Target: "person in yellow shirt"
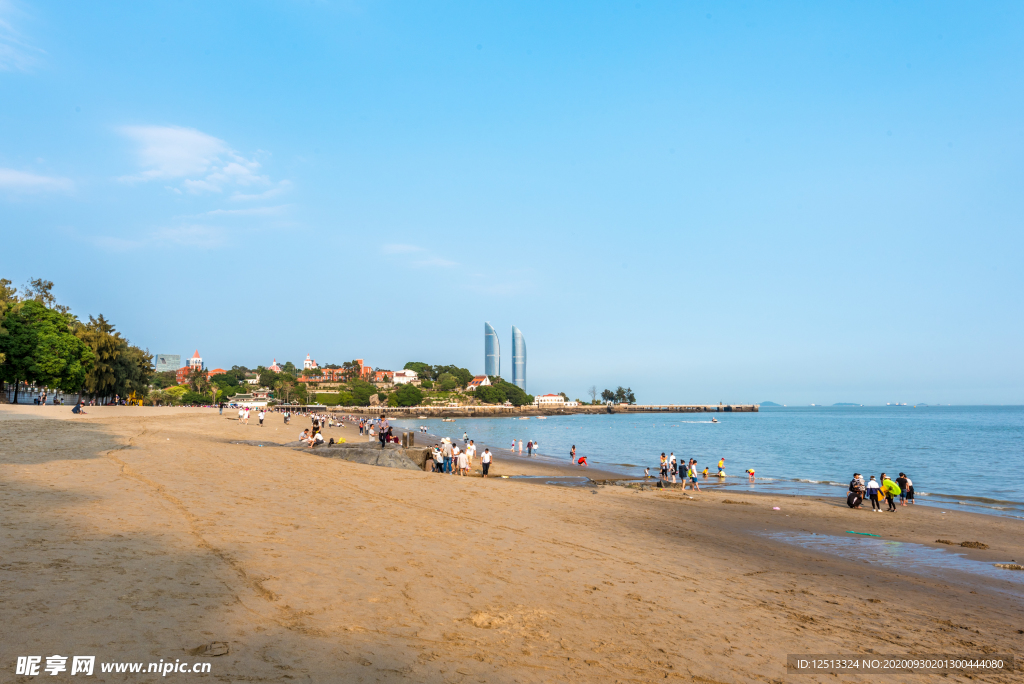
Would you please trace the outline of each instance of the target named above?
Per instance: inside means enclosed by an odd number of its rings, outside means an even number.
[[[722,457],[719,462],[718,465],[718,476],[725,476],[724,467],[725,459],[726,458]]]

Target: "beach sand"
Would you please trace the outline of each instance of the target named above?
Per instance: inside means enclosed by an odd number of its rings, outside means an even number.
[[[301,450],[229,444],[231,440],[291,441],[309,422],[298,416],[288,428],[272,413],[263,429],[210,409],[90,408],[88,416],[71,416],[70,407],[0,407],[0,681],[33,681],[13,674],[18,655],[96,655],[98,661],[204,661],[217,681],[320,682],[627,682],[632,681],[783,682],[787,654],[1024,654],[1023,585],[996,578],[916,575],[792,546],[766,537],[770,533],[802,531],[838,535],[854,530],[949,550],[935,539],[982,541],[989,550],[955,549],[988,563],[1024,560],[1024,521],[924,507],[879,514],[848,510],[842,500],[718,492],[640,491],[614,486],[583,488],[541,486],[502,478],[464,478],[359,465]],[[577,469],[498,460],[496,474],[579,474]],[[880,675],[801,675],[799,681],[876,681]],[[97,673],[93,682],[158,681],[156,676]],[[228,653],[207,659],[193,654],[215,641],[228,644]],[[1018,672],[980,675],[982,681],[1020,681]],[[889,681],[935,681],[935,675],[900,675]]]

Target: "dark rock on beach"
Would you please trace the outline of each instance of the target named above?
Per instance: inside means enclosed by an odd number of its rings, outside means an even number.
[[[378,466],[414,470],[424,470],[429,458],[429,448],[423,447],[403,448],[395,444],[390,444],[382,448],[377,444],[365,443],[344,443],[327,446],[316,447],[311,450],[318,455],[331,458],[338,458],[352,462]]]

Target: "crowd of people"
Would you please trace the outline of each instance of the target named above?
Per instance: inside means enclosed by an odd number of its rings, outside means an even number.
[[[860,473],[855,473],[850,483],[847,498],[847,504],[850,508],[859,509],[866,498],[870,502],[874,512],[881,512],[881,505],[883,501],[887,504],[887,512],[895,512],[897,497],[901,506],[913,505],[915,501],[915,496],[913,483],[905,473],[900,472],[896,480],[891,479],[886,473],[880,473],[878,481],[872,474],[866,482]]]
[[[431,450],[433,464],[431,472],[464,476],[469,476],[477,453],[477,447],[474,440],[468,438],[468,434],[464,433],[462,447],[446,436],[439,443],[435,443]],[[493,457],[489,449],[485,447],[480,456],[480,460],[483,477],[489,477],[489,470]]]

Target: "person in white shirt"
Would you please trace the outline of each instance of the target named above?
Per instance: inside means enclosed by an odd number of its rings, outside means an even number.
[[[879,483],[876,481],[874,476],[871,476],[866,486],[866,493],[871,502],[873,511],[880,512],[880,502],[878,498],[878,491],[880,487]]]
[[[306,443],[310,442],[309,429],[305,429],[300,433],[299,438],[300,442]]]
[[[250,412],[250,408],[249,407],[245,407],[244,412],[244,416],[243,421],[247,426],[249,417]]]
[[[482,454],[482,463],[483,477],[488,477],[489,466],[490,466],[492,455],[488,448],[485,448]]]
[[[264,420],[265,416],[265,412],[262,408],[258,414],[259,426],[262,427],[263,425]]]
[[[239,407],[238,412],[238,422],[241,423],[244,417],[244,409]]]
[[[473,459],[476,453],[476,448],[473,440],[470,440],[468,445],[466,449],[466,455],[469,468],[472,468],[473,463]]]
[[[316,446],[320,446],[324,444],[324,438],[322,432],[316,432],[312,439],[310,439],[309,445],[311,449]]]

